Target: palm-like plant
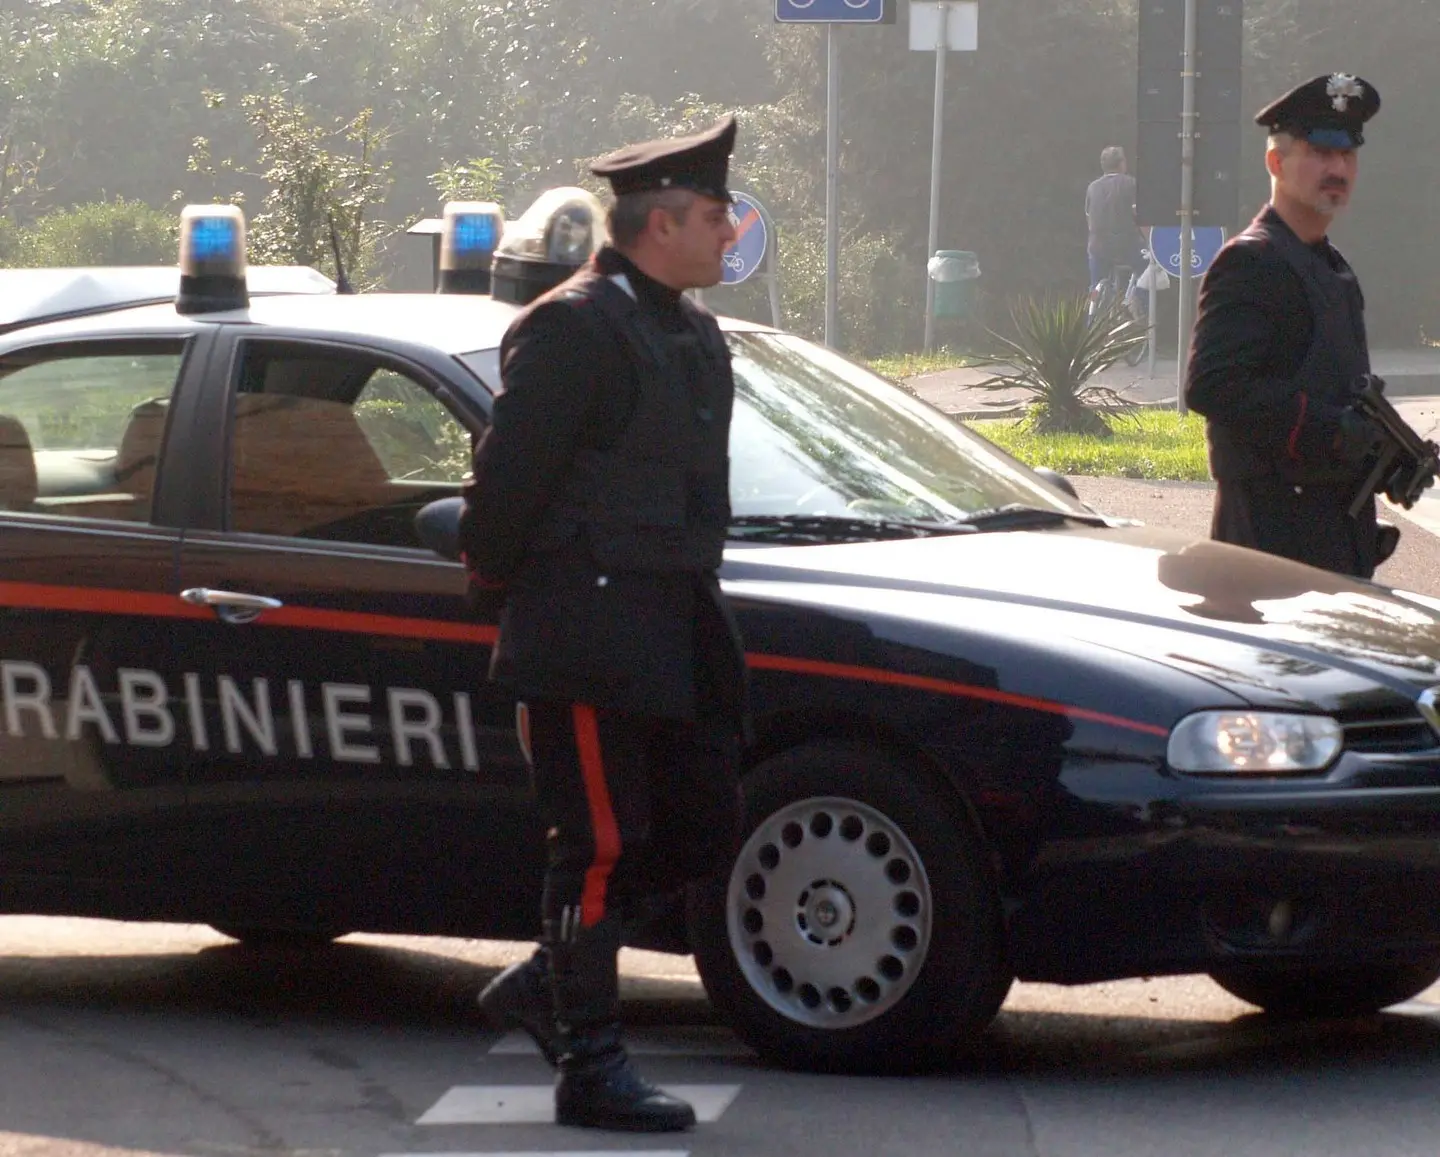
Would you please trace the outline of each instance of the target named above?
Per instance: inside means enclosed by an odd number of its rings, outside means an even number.
[[[1086,384],[1097,373],[1115,363],[1146,340],[1146,330],[1134,322],[1121,299],[1091,317],[1086,295],[1048,295],[1020,299],[1009,311],[1017,335],[1012,339],[990,330],[985,331],[1000,348],[982,361],[1002,368],[978,386],[988,390],[1021,389],[1031,397],[1024,423],[1036,433],[1079,433],[1108,438],[1112,432],[1107,416],[1118,416],[1129,408],[1126,402],[1111,388]]]

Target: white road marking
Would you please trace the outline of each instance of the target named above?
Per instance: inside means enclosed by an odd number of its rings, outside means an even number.
[[[626,1035],[626,1051],[632,1055],[645,1055],[679,1057],[753,1057],[755,1053],[725,1030],[696,1026],[671,1030],[656,1029]],[[501,1037],[486,1051],[489,1056],[539,1056],[539,1049],[529,1035],[522,1031],[514,1031]]]
[[[546,1085],[455,1086],[415,1122],[419,1125],[496,1124],[545,1124],[554,1122],[554,1086]],[[715,1122],[740,1093],[740,1085],[662,1085],[666,1093],[687,1101],[693,1106],[699,1122]]]

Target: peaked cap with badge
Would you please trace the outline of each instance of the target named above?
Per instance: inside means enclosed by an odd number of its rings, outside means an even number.
[[[1271,132],[1284,132],[1322,148],[1353,149],[1363,145],[1363,125],[1379,112],[1381,102],[1377,90],[1367,82],[1348,74],[1337,73],[1317,77],[1298,86],[1255,114],[1255,122]]]
[[[655,140],[627,146],[600,158],[591,165],[591,172],[608,180],[616,196],[672,188],[687,189],[714,199],[730,202],[733,198],[727,187],[729,162],[737,132],[737,119],[731,114],[708,130],[687,136]]]

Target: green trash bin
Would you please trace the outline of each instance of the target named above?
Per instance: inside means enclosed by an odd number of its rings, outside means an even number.
[[[968,318],[972,316],[978,297],[980,270],[977,254],[969,251],[939,250],[927,265],[929,275],[934,282],[934,311],[937,318]]]

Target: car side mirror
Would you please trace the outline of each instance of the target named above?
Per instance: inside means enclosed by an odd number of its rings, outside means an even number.
[[[1048,467],[1039,466],[1031,468],[1034,473],[1055,487],[1078,501],[1079,496],[1073,485],[1067,477]]]
[[[460,522],[465,500],[459,497],[450,497],[430,502],[420,509],[414,517],[414,525],[418,538],[424,546],[443,557],[456,561],[460,561]]]

